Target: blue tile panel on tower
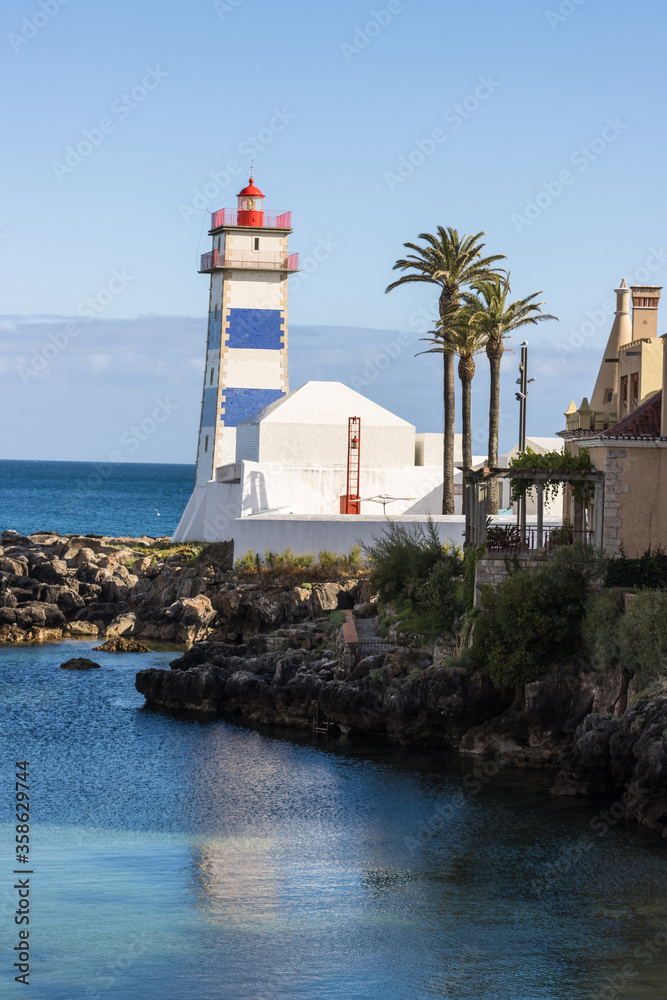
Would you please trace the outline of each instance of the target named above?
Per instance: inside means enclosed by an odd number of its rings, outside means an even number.
[[[219,350],[221,343],[222,309],[217,307],[214,311],[209,312],[208,333],[208,350]]]
[[[228,317],[229,321],[227,347],[234,349],[271,349],[280,350],[283,346],[282,340],[283,334],[281,327],[283,320],[281,310],[269,309],[258,309],[230,308]]]
[[[201,421],[201,427],[214,427],[216,422],[217,394],[217,387],[204,389],[204,394]]]
[[[234,388],[227,387],[223,391],[225,399],[222,405],[223,412],[219,419],[227,426],[235,426],[243,420],[267,406],[274,401],[283,397],[285,393],[278,389]]]

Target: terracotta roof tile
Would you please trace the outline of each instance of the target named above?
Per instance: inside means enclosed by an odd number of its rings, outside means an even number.
[[[598,436],[602,438],[660,438],[661,432],[662,390],[648,399],[630,414],[606,430],[599,432]]]

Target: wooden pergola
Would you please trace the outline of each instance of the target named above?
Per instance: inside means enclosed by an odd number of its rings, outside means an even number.
[[[547,482],[592,484],[593,492],[592,510],[590,503],[575,499],[574,507],[573,536],[592,543],[597,548],[602,549],[604,538],[604,473],[596,470],[578,470],[566,471],[556,470],[482,467],[464,471],[466,498],[466,545],[479,545],[486,544],[487,532],[486,501],[489,481],[498,478],[508,478],[512,480],[530,480],[535,484],[537,495],[537,510],[534,548],[542,551],[545,547],[544,508],[544,487]],[[521,540],[527,540],[533,529],[526,528],[525,516],[518,528]],[[592,525],[586,526],[586,509],[592,517]]]

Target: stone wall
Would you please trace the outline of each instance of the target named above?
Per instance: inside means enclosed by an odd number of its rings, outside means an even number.
[[[488,584],[496,586],[504,581],[517,566],[521,569],[530,571],[543,567],[550,557],[545,554],[526,553],[508,554],[487,553],[478,557],[476,565],[475,578],[475,592],[474,603],[475,607],[482,607],[481,589],[483,585]]]

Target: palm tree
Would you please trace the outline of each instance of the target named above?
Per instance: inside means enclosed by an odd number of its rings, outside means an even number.
[[[434,346],[424,353],[438,353],[446,351],[457,354],[459,358],[458,373],[462,388],[462,466],[464,471],[463,480],[465,485],[465,472],[472,467],[472,432],[471,409],[471,388],[476,369],[475,355],[485,349],[485,336],[470,323],[475,312],[466,304],[457,310],[456,316],[439,321],[436,328],[426,339]],[[462,512],[465,513],[465,489],[462,491]],[[469,297],[464,292],[464,300]]]
[[[441,323],[448,319],[452,324],[460,306],[461,290],[474,284],[499,279],[499,273],[491,267],[496,261],[504,259],[504,255],[482,256],[484,244],[479,242],[484,232],[470,236],[458,234],[454,228],[438,226],[437,234],[419,233],[419,239],[425,241],[426,246],[410,243],[403,244],[408,249],[414,251],[405,258],[397,260],[392,269],[416,272],[405,274],[387,286],[386,292],[408,282],[429,282],[440,286],[439,313]],[[454,458],[455,394],[453,350],[443,350],[444,445],[443,462],[443,489],[442,514],[454,514]],[[445,342],[449,335],[450,326],[443,326],[440,331]]]
[[[491,375],[490,386],[488,456],[489,467],[497,467],[500,399],[500,366],[505,347],[504,342],[512,332],[526,325],[536,324],[544,320],[558,320],[554,315],[541,313],[541,306],[545,303],[533,301],[543,292],[537,292],[525,298],[508,303],[507,299],[510,289],[509,272],[506,277],[474,282],[472,286],[475,294],[465,293],[464,298],[466,310],[472,311],[468,323],[482,337],[489,362]],[[498,481],[492,478],[488,483],[487,502],[487,514],[498,514]]]

